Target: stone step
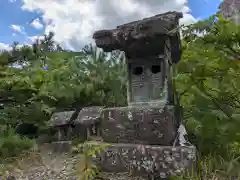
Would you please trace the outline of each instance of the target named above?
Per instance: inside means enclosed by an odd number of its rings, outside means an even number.
[[[45,149],[43,150],[51,152],[56,153],[66,153],[71,151],[72,145],[72,141],[55,141],[57,142],[45,143],[42,145],[40,150]]]
[[[128,172],[134,176],[139,175],[143,177],[149,175],[153,175],[162,178],[167,178],[171,176],[177,175],[187,170],[190,172],[195,171],[196,167],[196,148],[193,146],[179,146],[175,147],[169,146],[142,145],[138,144],[109,144],[109,147],[104,150],[95,160],[95,162],[100,169],[105,172],[117,173],[121,173]],[[103,143],[97,141],[98,145],[102,145]]]
[[[148,180],[150,179],[146,178],[140,176],[138,176],[132,177],[134,176],[129,175],[129,173],[107,173],[106,172],[102,173],[102,176],[101,176],[103,180]]]
[[[131,143],[140,144],[163,145],[171,145],[175,138],[177,131],[177,124],[176,119],[174,116],[174,106],[165,106],[161,108],[157,107],[142,107],[127,107],[107,108],[102,111],[102,120],[100,126],[102,139],[106,142],[113,143]]]

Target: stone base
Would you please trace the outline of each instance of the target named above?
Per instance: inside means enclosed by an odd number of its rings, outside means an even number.
[[[175,139],[178,126],[177,120],[174,116],[174,111],[175,111],[173,106],[166,105],[162,107],[125,107],[107,108],[102,111],[102,120],[100,126],[102,139],[106,142],[113,143],[128,143],[139,144],[162,145],[167,146],[172,144]]]
[[[196,168],[196,148],[193,146],[184,147],[182,146],[173,147],[169,146],[155,146],[151,145],[129,144],[110,144],[109,147],[102,152],[99,157],[95,159],[97,165],[103,172],[120,173],[128,172],[134,176],[140,176],[144,177],[149,175],[162,178],[163,179],[183,173],[184,171],[195,172]]]
[[[105,173],[102,173],[101,177],[102,179],[100,180],[148,180],[150,179],[146,178],[139,176],[132,177],[132,176],[128,174],[130,173],[109,173],[103,172]]]
[[[72,142],[70,141],[57,141],[55,142],[49,143],[45,143],[43,146],[44,148],[49,150],[50,152],[59,153],[67,153],[71,151],[72,146]]]

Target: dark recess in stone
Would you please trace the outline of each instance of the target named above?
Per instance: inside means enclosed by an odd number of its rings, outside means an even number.
[[[143,67],[139,66],[137,67],[135,67],[133,71],[133,74],[138,76],[142,74],[143,72]]]
[[[151,72],[154,74],[156,74],[160,72],[161,72],[161,66],[159,65],[153,65],[151,68]]]

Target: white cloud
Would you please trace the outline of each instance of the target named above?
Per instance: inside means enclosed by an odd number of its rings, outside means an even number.
[[[9,44],[1,43],[0,41],[0,50],[11,50],[11,46]]]
[[[18,25],[13,24],[9,27],[15,31],[20,33],[25,34],[25,31],[24,27],[23,27],[19,25]]]
[[[31,26],[37,29],[42,29],[44,26],[43,25],[38,18],[36,19],[33,21],[32,20]]]
[[[13,3],[17,1],[18,0],[9,0],[10,3]]]
[[[43,36],[29,36],[27,37],[29,41],[30,40],[32,43],[35,42],[38,38],[40,40],[44,38]]]
[[[94,31],[102,29],[114,28],[118,25],[151,16],[157,14],[169,11],[179,11],[184,13],[184,18],[179,22],[187,24],[197,21],[190,13],[190,9],[187,5],[187,0],[116,0],[90,0],[86,1],[78,0],[23,0],[23,4],[22,9],[30,11],[35,11],[41,13],[44,23],[46,24],[45,29],[46,33],[50,31],[55,32],[55,40],[62,45],[68,48],[73,48],[77,50],[87,44],[93,42],[92,35]]]

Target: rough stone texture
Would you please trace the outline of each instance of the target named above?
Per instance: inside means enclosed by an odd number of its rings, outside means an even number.
[[[220,4],[219,8],[220,10],[219,12],[226,18],[233,18],[233,15],[234,17],[237,13],[239,16],[240,10],[240,0],[225,0]]]
[[[145,176],[145,178],[141,176],[136,176],[134,177],[132,176],[128,173],[108,173],[104,172],[102,176],[104,180],[149,180],[149,178],[146,178]]]
[[[102,111],[104,107],[102,106],[90,106],[92,107],[88,107],[82,108],[82,109],[79,114],[75,121],[74,120],[74,124],[80,124],[89,125],[94,124],[101,119],[99,119],[100,117],[101,111]]]
[[[97,158],[95,160],[99,167],[105,172],[129,172],[135,175],[142,175],[143,177],[150,174],[151,175],[158,176],[161,178],[166,178],[170,176],[175,176],[182,172],[187,170],[191,172],[195,170],[196,158],[196,151],[195,147],[191,146],[186,147],[180,146],[175,147],[169,146],[160,146],[132,144],[122,144],[110,144],[111,146],[102,152],[100,156]]]
[[[66,111],[62,112],[58,112],[53,114],[50,120],[51,123],[52,121],[53,125],[54,126],[63,126],[68,124],[74,112],[75,111]]]
[[[72,130],[71,137],[73,139],[78,139],[80,143],[81,142],[82,142],[86,141],[88,137],[87,136],[87,127],[81,124],[76,124]]]
[[[110,108],[104,109],[102,113],[101,130],[101,136],[105,142],[116,143],[127,143],[164,145],[171,145],[175,138],[177,130],[177,123],[174,117],[174,107],[170,106],[163,107],[132,107]]]
[[[130,96],[130,101],[136,103],[144,102],[148,102],[154,100],[160,100],[163,96],[163,89],[164,83],[166,76],[164,68],[165,63],[164,62],[165,60],[161,58],[153,57],[147,57],[149,58],[141,59],[131,59],[131,62],[128,62],[129,80],[129,84],[130,88],[129,89],[131,97]]]
[[[58,142],[46,143],[42,146],[44,146],[48,149],[52,151],[50,152],[59,153],[63,153],[70,152],[72,148],[72,142],[70,141],[56,141]]]
[[[73,136],[75,137],[79,136],[80,137],[84,140],[86,140],[90,138],[90,136],[97,135],[99,135],[99,131],[100,115],[104,107],[102,106],[90,106],[92,107],[88,107],[82,108],[82,109],[79,113],[77,118],[73,121],[73,123],[75,127],[73,129]]]
[[[178,62],[180,59],[180,38],[179,33],[176,29],[179,23],[179,19],[183,17],[182,13],[176,12],[166,12],[168,13],[161,14],[148,18],[119,26],[115,29],[109,30],[101,30],[94,33],[93,37],[95,40],[96,44],[99,48],[103,48],[104,52],[109,52],[115,50],[123,50],[128,57],[144,57],[153,55],[163,54],[164,50],[164,42],[167,36],[171,39],[171,45],[173,60],[174,62]]]

